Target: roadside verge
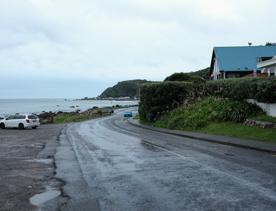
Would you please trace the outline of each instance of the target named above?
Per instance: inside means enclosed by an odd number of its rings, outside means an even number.
[[[127,120],[131,125],[145,129],[149,130],[168,134],[195,139],[212,143],[220,144],[238,147],[248,149],[254,150],[271,153],[276,153],[276,144],[265,143],[252,140],[245,139],[241,139],[233,137],[223,136],[213,135],[202,133],[196,132],[182,131],[166,129],[162,128],[158,128],[142,124],[137,120],[131,119]]]

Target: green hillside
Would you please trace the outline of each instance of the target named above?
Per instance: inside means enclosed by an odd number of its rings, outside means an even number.
[[[126,81],[123,81],[116,84],[115,86],[107,88],[100,96],[100,98],[112,98],[127,97],[134,98],[139,97],[139,90],[140,84],[148,82],[149,81],[143,80],[130,80]]]

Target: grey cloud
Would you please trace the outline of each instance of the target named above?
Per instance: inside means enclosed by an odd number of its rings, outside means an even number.
[[[206,1],[202,0],[121,0],[117,1],[103,0],[8,0],[0,0],[0,73],[2,77],[22,77],[27,76],[53,78],[81,78],[118,80],[136,78],[146,78],[154,80],[161,80],[167,75],[177,71],[190,71],[203,68],[209,65],[212,47],[218,45],[245,45],[249,40],[256,44],[262,44],[267,41],[273,41],[276,30],[268,25],[276,20],[272,9],[276,4],[273,0],[259,1],[245,1],[231,0],[226,2],[217,0]]]

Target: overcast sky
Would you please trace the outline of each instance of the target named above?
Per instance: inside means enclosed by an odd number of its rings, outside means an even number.
[[[275,12],[276,0],[230,0],[226,1],[218,0],[0,0],[0,84],[2,84],[0,91],[0,98],[29,97],[71,97],[96,96],[106,87],[122,80],[138,78],[152,80],[162,80],[167,76],[175,72],[195,71],[209,66],[213,46],[246,45],[249,40],[256,45],[263,44],[268,41],[276,42]],[[34,91],[31,86],[37,86]]]

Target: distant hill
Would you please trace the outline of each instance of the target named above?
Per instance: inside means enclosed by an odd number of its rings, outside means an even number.
[[[189,74],[194,76],[198,76],[207,80],[209,80],[209,74],[210,68],[209,67],[198,71],[192,72],[189,73]]]
[[[139,96],[139,88],[141,84],[148,82],[147,80],[129,80],[127,81],[123,81],[116,84],[115,86],[107,88],[99,97],[102,98],[118,98],[123,97],[138,98]]]

